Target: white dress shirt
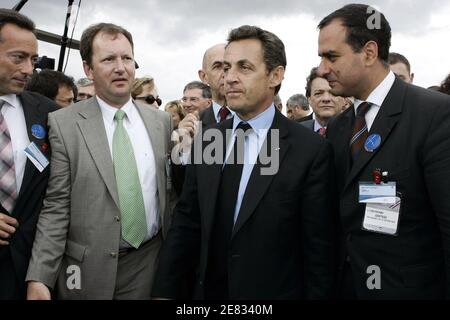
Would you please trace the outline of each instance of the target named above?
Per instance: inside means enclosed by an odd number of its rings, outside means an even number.
[[[27,157],[25,151],[26,147],[30,144],[23,108],[19,98],[14,94],[9,94],[7,95],[0,96],[0,100],[5,101],[1,110],[1,112],[7,124],[11,139],[14,158],[17,194],[19,194],[23,179]]]
[[[371,103],[371,107],[367,112],[365,116],[367,127],[369,132],[382,104],[387,96],[395,80],[394,72],[390,71],[385,78],[370,94],[365,102]],[[355,98],[354,105],[355,115],[360,104],[364,102]]]
[[[123,123],[131,142],[135,158],[144,201],[147,226],[148,230],[147,235],[144,242],[156,235],[160,228],[160,219],[157,192],[156,171],[156,165],[154,153],[148,132],[138,110],[131,99],[120,109],[127,113]],[[118,109],[109,105],[100,98],[96,96],[98,102],[100,106],[102,114],[112,160],[112,144],[114,132],[117,124],[114,120],[114,116]],[[132,247],[122,242],[120,248]]]

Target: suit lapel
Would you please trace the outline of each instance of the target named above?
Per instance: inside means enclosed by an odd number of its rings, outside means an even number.
[[[335,158],[338,159],[337,167],[341,169],[343,173],[343,177],[347,177],[350,169],[350,151],[349,142],[351,138],[352,130],[352,126],[355,116],[354,112],[354,108],[348,108],[342,115],[339,119],[339,123],[336,123],[336,132],[333,137],[329,138],[334,140],[334,144],[339,147],[334,147],[334,151],[336,154]],[[340,189],[344,186],[346,179],[340,179]]]
[[[166,190],[165,177],[164,173],[166,169],[165,166],[169,155],[165,152],[163,124],[158,120],[154,113],[156,112],[148,107],[145,107],[134,104],[136,107],[143,121],[150,139],[155,159],[156,177],[158,192],[158,196],[161,219],[163,229],[164,231],[164,222],[163,215],[165,211],[166,195]]]
[[[42,150],[41,148],[46,142],[48,138],[47,135],[47,113],[41,110],[39,101],[30,96],[24,91],[19,97],[23,108],[27,132],[30,142],[35,142],[38,148]],[[20,201],[21,196],[29,186],[31,181],[35,175],[40,173],[36,168],[31,161],[27,159],[22,183],[21,187],[17,201]],[[31,129],[33,125],[40,125],[45,131],[45,136],[40,139],[34,136]],[[49,161],[49,149],[45,148],[43,152]]]
[[[401,80],[396,79],[393,85],[381,107],[370,130],[369,135],[374,134],[379,134],[381,137],[381,146],[372,152],[368,152],[364,149],[356,160],[353,165],[348,176],[344,189],[348,187],[351,182],[355,179],[360,172],[367,164],[380,150],[392,131],[398,121],[402,111],[403,103],[403,97],[405,92],[406,86]]]
[[[232,238],[242,227],[254,212],[257,206],[265,194],[271,183],[275,175],[262,175],[261,170],[263,166],[260,161],[260,156],[258,156],[257,162],[254,166],[249,180],[247,185],[238,216],[232,232]],[[279,169],[281,166],[284,158],[290,146],[286,139],[288,132],[283,122],[287,121],[281,113],[276,112],[270,131],[268,133],[260,152],[265,152],[270,153],[272,159],[275,157],[274,154],[278,153],[279,165]],[[279,147],[275,143],[271,141],[271,131],[279,129]]]
[[[204,209],[205,214],[204,218],[207,232],[207,237],[209,240],[209,234],[212,229],[216,213],[216,205],[218,194],[219,187],[220,187],[223,164],[219,162],[211,165],[203,165],[204,175],[205,179],[207,179],[207,196]],[[231,140],[232,132],[231,127],[232,129],[233,119],[228,119],[220,124],[218,128],[222,134],[223,140],[222,149],[223,159],[221,160],[225,161],[227,145],[227,142]],[[204,150],[204,148],[197,148],[196,151],[200,152]],[[205,134],[208,129],[207,128],[203,134]],[[217,129],[215,126],[214,128],[216,131]],[[200,140],[198,143],[202,143]]]
[[[103,119],[100,107],[96,99],[91,99],[90,102],[84,104],[79,113],[83,119],[78,120],[77,123],[83,136],[89,151],[97,167],[102,178],[118,208],[119,206],[117,188],[112,161]]]

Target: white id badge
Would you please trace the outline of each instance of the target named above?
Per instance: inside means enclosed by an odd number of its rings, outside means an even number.
[[[39,149],[35,143],[36,142],[31,142],[29,146],[24,150],[29,160],[34,164],[37,169],[41,172],[48,166],[49,162],[45,155]]]
[[[400,212],[401,198],[397,196],[392,199],[393,204],[377,203],[378,204],[371,203],[367,203],[363,222],[363,229],[369,231],[381,233],[391,235],[397,235]]]
[[[370,203],[381,204],[379,203],[388,204],[394,204],[396,195],[396,182],[389,182],[385,183],[377,184],[370,182],[359,182],[359,203]]]

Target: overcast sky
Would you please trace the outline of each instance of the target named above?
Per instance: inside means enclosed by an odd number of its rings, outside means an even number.
[[[225,42],[229,31],[234,28],[244,24],[255,25],[276,33],[285,44],[287,56],[287,69],[280,93],[283,103],[294,93],[304,93],[305,79],[311,68],[318,65],[317,46],[318,33],[316,26],[323,17],[351,1],[326,0],[279,0],[275,1],[259,0],[127,0],[82,0],[78,19],[74,33],[74,38],[79,39],[83,30],[89,25],[99,22],[110,22],[121,25],[132,33],[135,45],[135,58],[140,67],[137,71],[137,76],[154,76],[163,104],[171,100],[180,98],[185,84],[193,80],[199,80],[197,75],[205,49],[217,43]],[[450,71],[450,2],[446,0],[375,0],[366,3],[375,7],[385,14],[391,25],[393,34],[391,51],[402,53],[410,60],[415,77],[415,84],[425,87],[439,84]],[[29,0],[21,11],[33,20],[39,29],[59,34],[63,33],[68,0]],[[79,52],[71,49],[66,73],[77,79],[84,76]],[[57,67],[59,52],[59,46],[39,42],[39,54],[55,58]],[[1,0],[2,7],[12,8],[19,0]],[[79,0],[75,0],[69,35],[70,36]]]

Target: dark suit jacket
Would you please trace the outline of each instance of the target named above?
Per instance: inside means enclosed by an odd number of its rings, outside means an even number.
[[[261,175],[261,163],[255,164],[244,196],[239,215],[233,230],[228,256],[229,298],[234,299],[277,299],[328,298],[332,287],[333,245],[332,237],[334,224],[332,210],[333,187],[332,150],[326,140],[276,112],[271,129],[279,129],[279,149],[271,147],[272,153],[279,152],[279,169],[275,175]],[[187,266],[199,263],[194,299],[205,299],[205,278],[212,227],[215,219],[217,194],[221,178],[222,164],[200,164],[188,165],[186,180],[182,195],[174,213],[172,226],[162,250],[152,295],[158,297],[180,298],[180,286],[188,270]],[[217,128],[224,134],[226,129],[231,129],[232,118],[212,127]],[[204,150],[209,142],[203,142],[199,150]],[[197,152],[195,143],[192,152]]]
[[[299,123],[304,126],[310,130],[314,131],[314,122],[315,120],[313,119],[309,119],[311,120],[308,120],[300,122]]]
[[[13,211],[10,215],[18,220],[19,226],[9,241],[11,245],[5,246],[0,246],[0,264],[14,270],[16,274],[4,274],[0,273],[0,297],[14,299],[24,299],[26,293],[25,278],[31,253],[32,246],[35,234],[35,228],[45,192],[49,175],[50,165],[41,173],[35,168],[31,161],[27,160],[23,179],[20,191]],[[39,148],[44,144],[48,144],[48,136],[42,139],[38,139],[32,135],[31,128],[34,124],[41,125],[48,133],[47,118],[48,113],[58,109],[54,102],[36,93],[24,91],[19,97],[22,104],[29,138],[31,142],[35,142]],[[49,161],[50,159],[50,148],[48,147],[44,153]],[[5,209],[0,204],[0,212],[7,213]],[[11,280],[15,278],[16,282]]]
[[[312,120],[313,120],[313,113],[311,113],[311,114],[305,117],[303,117],[299,119],[295,120],[296,121],[300,123],[305,121]]]
[[[345,243],[341,257],[342,266],[345,255],[349,255],[357,297],[364,299],[423,299],[442,298],[450,293],[450,97],[407,84],[397,78],[387,96],[368,134],[379,134],[382,140],[381,146],[372,153],[364,151],[350,168],[349,144],[354,116],[354,108],[348,109],[327,126],[327,136],[335,149],[335,161],[340,199],[340,213],[342,228],[342,238]],[[389,172],[389,181],[395,181],[402,198],[397,236],[385,235],[361,230],[366,206],[358,203],[358,181],[373,181],[372,173],[377,167]],[[369,276],[366,269],[372,265],[379,266],[381,271],[381,290],[368,290],[366,283]]]

